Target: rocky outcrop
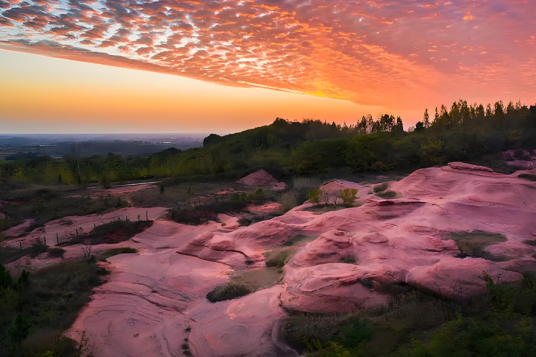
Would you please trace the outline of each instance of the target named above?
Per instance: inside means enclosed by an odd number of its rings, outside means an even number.
[[[256,187],[265,187],[270,186],[274,191],[282,190],[286,189],[286,184],[283,182],[279,182],[271,175],[263,169],[261,169],[237,181],[237,183],[243,184],[247,186]]]
[[[503,175],[483,167],[452,162],[449,166],[418,170],[401,181],[390,183],[398,198],[384,199],[372,193],[371,187],[337,180],[322,186],[334,196],[345,187],[357,188],[360,206],[330,211],[320,214],[309,211],[311,204],[303,204],[282,216],[243,227],[229,229],[217,223],[189,227],[162,219],[127,243],[141,251],[137,254],[119,255],[109,259],[110,280],[97,290],[92,302],[83,311],[69,332],[70,337],[80,336],[84,330],[92,344],[94,356],[142,355],[161,356],[180,356],[185,345],[196,356],[297,356],[278,342],[274,327],[286,309],[314,312],[340,312],[361,309],[388,303],[394,288],[401,284],[446,297],[464,299],[483,292],[486,287],[481,275],[486,273],[503,282],[519,280],[524,272],[535,271],[536,207],[536,183],[510,175]],[[209,303],[204,296],[214,287],[227,281],[229,272],[264,268],[264,252],[280,248],[291,244],[294,254],[283,268],[284,274],[280,284],[231,301]],[[478,254],[463,254],[455,238],[465,235],[468,240],[476,234],[484,245]],[[504,237],[486,245],[486,235]],[[297,244],[292,239],[299,236],[314,237]]]

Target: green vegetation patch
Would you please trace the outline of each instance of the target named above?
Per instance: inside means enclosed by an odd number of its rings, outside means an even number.
[[[304,211],[307,211],[312,212],[317,215],[318,215],[329,212],[341,210],[346,208],[348,208],[342,205],[336,205],[326,204],[324,205],[319,205],[305,208]]]
[[[249,270],[244,272],[239,272],[231,275],[230,281],[226,284],[218,286],[207,294],[207,299],[211,302],[223,301],[241,297],[262,289],[267,288],[276,284],[280,281],[283,272],[277,268],[264,268],[262,269]]]
[[[291,237],[288,241],[287,241],[282,245],[285,246],[297,246],[316,240],[318,237],[318,235],[300,235],[302,234]]]
[[[382,192],[375,194],[378,196],[385,199],[389,199],[396,198],[398,196],[397,192],[393,191],[384,191],[386,192]]]
[[[124,247],[122,248],[115,248],[107,250],[99,255],[100,260],[103,261],[110,257],[121,254],[130,254],[139,253],[138,249],[133,248],[129,247]]]
[[[40,242],[33,243],[31,247],[26,247],[22,249],[18,248],[10,247],[0,247],[0,265],[4,265],[19,259],[20,258],[26,256],[30,256],[34,257],[40,254],[49,250],[48,246],[45,246],[43,242],[39,241]],[[52,255],[56,254],[59,252],[53,251]]]
[[[350,264],[356,264],[358,263],[358,259],[356,257],[352,256],[344,256],[346,257],[342,257],[340,260],[341,263]]]
[[[204,224],[209,221],[218,221],[218,214],[223,213],[238,213],[244,210],[250,204],[263,204],[267,199],[268,194],[263,191],[262,188],[257,188],[253,193],[232,193],[229,198],[206,198],[203,203],[199,202],[192,202],[188,205],[177,205],[172,209],[170,218],[177,223],[196,225]],[[249,221],[245,219],[240,224],[245,225],[253,223],[253,220]]]
[[[503,284],[499,282],[500,276],[492,277],[483,272],[481,277],[486,283],[487,291],[484,295],[467,300],[451,300],[431,295],[415,290],[402,289],[400,294],[394,294],[388,305],[344,314],[331,314],[309,313],[288,311],[289,316],[284,319],[280,326],[280,336],[287,344],[310,357],[366,356],[419,357],[468,356],[536,356],[536,279],[529,274],[521,282],[514,284]]]
[[[0,162],[0,181],[62,185],[71,184],[103,183],[133,180],[143,180],[167,177],[198,179],[203,178],[221,179],[234,177],[233,181],[237,179],[237,173],[246,174],[262,167],[279,179],[283,176],[301,176],[322,175],[332,168],[342,168],[357,173],[415,169],[459,161],[480,164],[487,160],[500,166],[491,168],[510,170],[504,163],[501,152],[508,149],[532,148],[536,131],[536,115],[526,106],[510,103],[506,105],[499,101],[488,107],[481,105],[471,105],[462,99],[447,107],[443,105],[433,119],[417,123],[413,131],[404,132],[402,119],[384,113],[377,119],[363,117],[360,122],[348,126],[314,120],[295,122],[277,118],[272,124],[217,138],[213,137],[205,141],[204,147],[185,150],[166,150],[156,154],[127,157],[116,155],[81,157],[74,154],[64,155],[63,159],[42,156],[16,157],[12,160]],[[164,183],[165,193],[154,199],[163,201],[168,194],[168,188]],[[485,158],[502,158],[490,160]]]
[[[487,260],[496,261],[504,261],[510,259],[505,256],[497,256],[485,251],[486,247],[499,243],[507,241],[507,238],[500,234],[493,233],[475,230],[471,232],[457,232],[449,234],[445,239],[451,239],[455,241],[458,247],[461,252],[459,256],[460,258],[469,257],[482,258]]]
[[[254,291],[266,288],[274,285],[281,280],[282,273],[279,269],[275,268],[265,268],[261,269],[250,270],[236,274],[232,274],[230,283],[232,284],[245,286],[246,287],[253,292]]]
[[[42,269],[35,273],[24,272],[17,280],[13,279],[9,273],[0,265],[0,342],[0,355],[13,356],[79,356],[80,351],[72,340],[62,337],[62,333],[71,326],[80,311],[90,300],[92,289],[102,283],[100,269],[96,263],[79,260],[67,260],[56,265]]]
[[[266,265],[269,267],[273,267],[282,268],[288,261],[292,255],[295,251],[295,249],[289,248],[281,248],[279,249],[275,249],[271,251],[264,253]]]
[[[374,193],[379,193],[385,191],[388,187],[388,183],[381,183],[383,184],[375,185],[373,189]]]
[[[280,337],[290,346],[298,350],[310,352],[312,356],[338,356],[333,352],[353,352],[354,354],[347,356],[353,356],[364,348],[364,344],[372,338],[372,331],[369,326],[369,320],[360,318],[357,314],[311,314],[299,314],[285,318],[282,323],[280,329]]]
[[[289,190],[291,191],[284,192],[279,196],[278,201],[281,205],[281,213],[285,213],[289,211],[295,207],[301,204],[302,201],[300,199],[300,194],[298,190]]]
[[[43,225],[52,220],[59,219],[68,216],[81,216],[98,213],[103,213],[110,212],[116,209],[129,206],[128,202],[119,198],[104,197],[104,198],[93,199],[88,197],[66,197],[60,192],[48,189],[25,189],[9,194],[0,195],[0,197],[6,196],[7,202],[1,211],[9,218],[5,220],[0,220],[0,231],[3,231],[21,223],[27,219],[34,219],[33,224],[28,227],[28,232]]]
[[[213,303],[221,301],[229,300],[241,297],[249,294],[253,291],[246,286],[239,284],[229,283],[227,284],[218,286],[211,291],[206,296],[209,301]]]
[[[113,244],[128,240],[129,239],[153,225],[153,221],[140,221],[122,220],[118,219],[95,227],[92,231],[85,235],[80,235],[66,242],[62,243],[62,245],[69,245],[83,243],[92,245],[101,244]]]

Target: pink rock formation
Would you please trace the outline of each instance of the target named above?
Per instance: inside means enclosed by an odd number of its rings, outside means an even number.
[[[218,218],[222,225],[222,227],[225,227],[226,229],[230,229],[232,230],[237,228],[241,225],[238,222],[239,218],[237,217],[233,217],[228,215],[222,214],[218,214]]]
[[[255,214],[266,214],[278,212],[281,208],[281,204],[280,204],[276,202],[272,202],[261,205],[250,205],[247,207],[247,211],[248,211]]]
[[[239,180],[236,182],[238,183],[253,187],[264,187],[271,186],[272,189],[276,191],[286,189],[286,184],[283,182],[279,182],[271,175],[266,171],[264,169],[260,169],[254,173],[250,174]]]
[[[536,150],[532,151],[522,150],[522,157],[516,156],[516,150],[511,150],[503,152],[503,157],[507,165],[518,170],[530,170],[536,168]]]
[[[469,164],[458,162],[453,162],[448,164],[449,167],[453,169],[459,170],[478,171],[489,172],[493,172],[493,170],[489,168],[486,167]]]
[[[128,245],[141,249],[139,254],[120,255],[110,258],[110,280],[97,290],[93,300],[82,312],[68,334],[77,338],[84,330],[92,345],[95,357],[130,355],[173,356],[181,355],[181,344],[187,343],[194,356],[297,356],[277,341],[277,321],[285,315],[282,307],[306,311],[341,312],[387,303],[392,285],[405,284],[443,296],[465,298],[485,291],[485,282],[480,278],[484,272],[504,282],[519,280],[524,272],[536,270],[535,247],[524,242],[536,236],[536,183],[517,178],[517,174],[506,176],[478,166],[453,163],[445,167],[418,170],[390,187],[403,198],[381,199],[369,194],[370,187],[339,181],[324,186],[334,194],[343,187],[358,187],[363,205],[319,214],[304,210],[312,204],[304,204],[279,217],[233,230],[211,223],[195,227],[162,220],[129,241]],[[264,267],[263,252],[279,247],[296,235],[317,236],[315,240],[300,245],[284,269],[285,274],[281,284],[234,300],[211,304],[205,298],[206,293],[229,279],[227,274],[234,270]],[[506,241],[486,247],[488,254],[505,255],[509,260],[497,262],[475,257],[460,258],[457,243],[447,238],[451,232],[470,232],[478,230],[504,235]]]
[[[6,238],[14,238],[19,237],[24,235],[26,231],[30,228],[35,220],[33,219],[27,219],[22,223],[13,227],[3,232]]]
[[[506,161],[507,165],[519,170],[530,170],[536,168],[536,161],[529,161],[516,160],[512,161]]]
[[[339,196],[342,189],[350,188],[358,190],[356,203],[364,203],[368,194],[373,192],[371,188],[360,184],[348,181],[342,180],[332,180],[323,184],[318,188],[324,192],[321,198],[321,204],[326,204],[343,203]]]

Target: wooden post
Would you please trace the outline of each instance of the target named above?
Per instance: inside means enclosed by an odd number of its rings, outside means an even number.
[[[57,240],[57,245],[61,244],[59,242],[59,236],[57,232],[56,236]]]

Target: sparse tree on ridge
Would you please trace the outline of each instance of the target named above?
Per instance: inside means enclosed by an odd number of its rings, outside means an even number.
[[[439,123],[440,117],[438,112],[438,108],[436,106],[435,111],[435,115],[434,119],[433,124],[438,125]]]
[[[491,105],[491,104],[487,103],[489,104],[486,107],[485,116],[488,117],[492,117],[494,113],[493,112]]]
[[[429,115],[427,107],[425,110],[423,120],[424,118],[424,126],[425,128],[429,128],[430,126]]]

